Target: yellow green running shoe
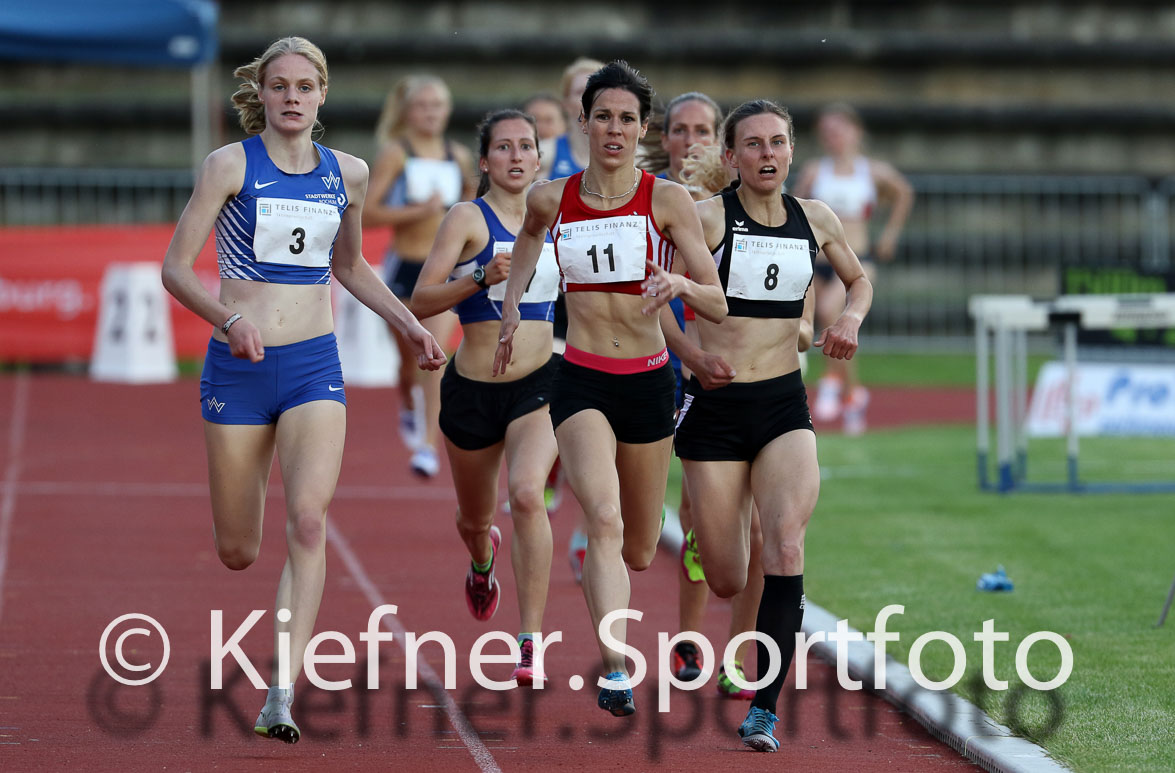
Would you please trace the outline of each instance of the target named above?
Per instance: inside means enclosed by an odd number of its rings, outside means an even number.
[[[685,536],[682,544],[681,555],[681,561],[682,569],[687,579],[693,583],[700,583],[706,581],[694,532],[692,528]]]
[[[736,700],[754,700],[755,691],[740,687],[727,676],[724,665],[719,667],[719,673],[716,685],[717,692],[723,697]],[[734,666],[734,671],[743,682],[747,681],[741,664],[736,662]]]

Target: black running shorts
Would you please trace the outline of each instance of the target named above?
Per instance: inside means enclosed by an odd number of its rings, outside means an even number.
[[[551,398],[551,385],[560,357],[553,354],[548,362],[531,373],[517,380],[485,382],[466,378],[457,373],[454,357],[446,368],[441,381],[441,403],[439,426],[446,438],[459,448],[472,451],[490,447],[502,441],[511,422],[548,404]]]
[[[679,414],[675,436],[675,449],[679,458],[696,461],[753,461],[760,451],[775,438],[797,429],[813,430],[801,373],[797,370],[776,378],[753,382],[737,382],[712,390],[704,390],[694,376],[687,385],[684,404]]]
[[[613,374],[563,361],[559,364],[552,389],[551,418],[555,427],[578,412],[592,409],[600,411],[608,421],[618,442],[637,444],[654,442],[673,435],[675,377],[666,357],[666,364],[653,370],[632,374]]]

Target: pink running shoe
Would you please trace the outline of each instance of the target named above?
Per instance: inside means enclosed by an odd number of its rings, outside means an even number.
[[[541,684],[546,680],[545,675],[535,669],[533,661],[533,642],[530,638],[522,641],[520,660],[510,677],[516,680],[519,686],[530,686],[537,682]]]
[[[480,621],[488,621],[496,613],[500,600],[500,586],[494,574],[494,566],[497,551],[501,541],[501,534],[498,526],[491,526],[490,533],[492,548],[491,566],[486,573],[477,572],[471,564],[467,574],[465,585],[465,592],[468,609],[474,618]]]

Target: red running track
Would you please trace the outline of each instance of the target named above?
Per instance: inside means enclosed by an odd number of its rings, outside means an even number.
[[[263,699],[230,656],[224,660],[225,690],[209,689],[211,610],[222,610],[226,638],[257,608],[265,615],[242,640],[242,649],[265,677],[272,648],[270,606],[284,556],[282,493],[277,471],[270,489],[262,557],[246,571],[234,573],[220,565],[212,546],[196,382],[137,387],[97,384],[75,377],[6,374],[0,385],[0,771],[92,770],[445,770],[745,770],[747,766],[834,771],[933,771],[974,767],[874,695],[841,691],[829,666],[809,661],[810,689],[786,689],[781,704],[781,753],[770,758],[741,748],[734,731],[748,704],[720,700],[709,685],[697,693],[673,692],[673,712],[659,714],[652,679],[637,688],[637,716],[617,720],[594,707],[595,688],[574,692],[567,682],[576,673],[593,683],[598,658],[582,596],[563,557],[573,518],[573,502],[553,516],[556,550],[546,628],[564,636],[548,653],[548,690],[492,692],[474,684],[467,659],[475,638],[492,629],[513,634],[518,619],[510,570],[502,565],[504,601],[494,621],[478,624],[469,617],[461,594],[467,559],[455,532],[447,467],[432,483],[412,478],[394,428],[394,390],[350,389],[350,433],[338,492],[331,511],[328,578],[317,629],[345,633],[363,660],[366,645],[357,637],[377,603],[398,604],[397,623],[410,632],[444,631],[456,644],[456,688],[405,690],[405,655],[397,642],[381,644],[380,689],[365,691],[361,665],[320,666],[322,678],[356,678],[352,688],[334,693],[311,688],[301,679],[295,711],[304,739],[294,747],[253,736],[250,726]],[[98,659],[98,640],[109,621],[130,611],[150,615],[166,629],[171,648],[167,670],[149,686],[124,687],[107,676]],[[630,624],[630,643],[655,662],[658,631],[675,632],[677,563],[663,553],[648,572],[633,576],[633,607],[645,613],[643,622]],[[161,662],[159,636],[126,638],[128,663]],[[728,619],[726,603],[712,602],[703,632],[719,644]],[[433,672],[444,672],[437,644],[421,651]],[[488,665],[490,678],[507,679],[510,665]],[[327,642],[322,651],[337,654],[340,645]],[[500,521],[509,543],[509,520]]]

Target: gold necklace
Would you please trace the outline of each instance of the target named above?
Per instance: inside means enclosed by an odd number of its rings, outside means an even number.
[[[586,169],[581,178],[581,187],[585,193],[607,200],[611,200],[623,198],[633,193],[637,188],[641,180],[641,175],[640,171],[633,168],[636,173],[636,178],[631,188],[625,192],[621,194],[613,196],[608,196],[591,190],[586,184]]]

